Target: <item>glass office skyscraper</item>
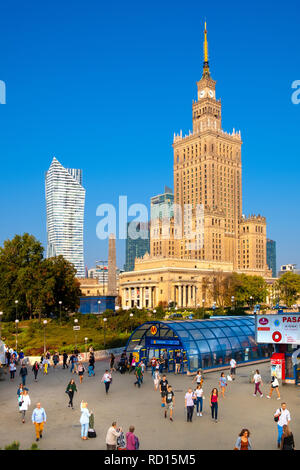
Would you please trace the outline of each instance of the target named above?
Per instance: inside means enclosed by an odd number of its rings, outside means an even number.
[[[138,222],[132,221],[127,224],[126,252],[126,261],[124,267],[124,271],[133,271],[135,264],[135,258],[142,258],[145,254],[150,252],[150,232],[149,223],[145,222]],[[135,232],[135,236],[133,238],[131,231]]]
[[[277,276],[276,267],[276,242],[273,240],[267,239],[266,243],[267,263],[268,267],[272,270],[272,277],[276,277]]]
[[[46,199],[47,221],[47,258],[61,255],[73,264],[77,272],[77,277],[85,277],[84,262],[83,239],[84,212],[85,198],[85,190],[82,185],[82,170],[64,168],[55,157],[53,159],[50,168],[46,173],[45,182]]]

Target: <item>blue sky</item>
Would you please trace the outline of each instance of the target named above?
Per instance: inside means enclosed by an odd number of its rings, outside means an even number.
[[[196,96],[196,81],[201,78],[202,60],[203,22],[207,19],[211,73],[217,84],[217,97],[221,97],[223,108],[223,129],[230,131],[234,128],[242,131],[243,197],[243,213],[262,213],[267,217],[269,237],[277,241],[277,263],[300,263],[299,244],[300,219],[299,214],[299,184],[300,152],[299,139],[300,105],[291,104],[292,82],[300,79],[299,28],[300,3],[294,1],[280,2],[200,1],[126,1],[102,2],[98,0],[78,1],[18,1],[2,3],[0,21],[0,80],[5,81],[7,89],[7,105],[0,105],[1,217],[0,244],[17,233],[30,232],[46,244],[44,175],[54,155],[65,167],[83,168],[83,183],[87,191],[85,225],[85,261],[90,268],[97,259],[107,259],[107,242],[96,238],[96,207],[102,203],[117,204],[118,195],[127,195],[129,203],[149,203],[150,197],[161,192],[165,184],[173,187],[172,139],[174,131],[188,132],[192,125],[191,105]],[[119,266],[123,266],[125,255],[124,241],[117,243],[117,258]]]

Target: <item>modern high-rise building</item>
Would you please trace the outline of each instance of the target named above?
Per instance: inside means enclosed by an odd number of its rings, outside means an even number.
[[[54,156],[50,168],[46,173],[45,180],[47,223],[47,258],[61,255],[67,260],[73,264],[77,273],[77,277],[85,278],[84,258],[83,235],[84,220],[85,190],[82,185],[82,170],[64,168]]]
[[[126,259],[124,267],[124,271],[133,271],[135,264],[135,258],[142,258],[145,254],[150,252],[150,234],[149,223],[135,222],[132,221],[127,224],[126,252]]]
[[[266,250],[267,258],[267,264],[270,270],[272,270],[272,277],[276,277],[277,273],[276,268],[276,243],[274,240],[268,239],[267,240]]]
[[[174,197],[172,189],[165,186],[165,189],[163,194],[158,195],[151,198],[151,221],[158,219],[170,218],[174,216],[173,203],[174,205]]]

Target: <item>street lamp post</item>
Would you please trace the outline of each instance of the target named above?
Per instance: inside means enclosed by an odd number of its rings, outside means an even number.
[[[100,312],[100,306],[101,302],[102,301],[98,300],[98,316]]]
[[[106,346],[106,324],[107,318],[103,318],[104,326],[104,350]]]
[[[62,305],[62,301],[59,301],[60,311],[60,325],[61,323],[61,311]]]
[[[252,302],[253,298],[254,297],[250,296],[250,309],[252,309]]]
[[[154,309],[153,312],[154,316],[156,313],[156,309]]]
[[[77,351],[77,329],[73,330],[75,331],[75,347]],[[78,321],[78,319],[74,319],[75,327],[77,327]]]
[[[234,302],[235,298],[233,295],[231,298],[232,308],[233,311],[234,309]]]
[[[16,310],[16,319],[18,319],[18,300],[15,300]]]
[[[47,320],[45,320],[43,321],[44,329],[44,355],[46,352],[46,330]]]
[[[87,344],[88,338],[87,337],[83,338],[85,339],[85,359],[87,362]]]
[[[18,326],[19,320],[17,319],[15,320],[16,330],[16,352],[18,352]]]
[[[132,322],[131,322],[133,315],[133,313],[130,313],[130,330],[132,333]]]
[[[0,341],[2,338],[2,324],[1,326],[3,313],[1,310],[0,315]]]

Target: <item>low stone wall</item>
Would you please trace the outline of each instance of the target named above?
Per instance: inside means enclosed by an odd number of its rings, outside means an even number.
[[[101,360],[108,359],[112,352],[115,356],[119,356],[124,351],[125,347],[121,347],[123,348],[118,348],[110,349],[106,350],[94,351],[95,360]],[[36,360],[39,364],[41,356],[27,356],[21,361],[28,365],[33,365]],[[89,352],[87,352],[87,358],[84,352],[79,354],[81,355],[83,361],[87,360],[89,356]],[[59,356],[60,359],[59,364],[63,363],[62,355]],[[70,356],[72,354],[69,354],[69,358]],[[51,358],[52,360],[52,355]]]

